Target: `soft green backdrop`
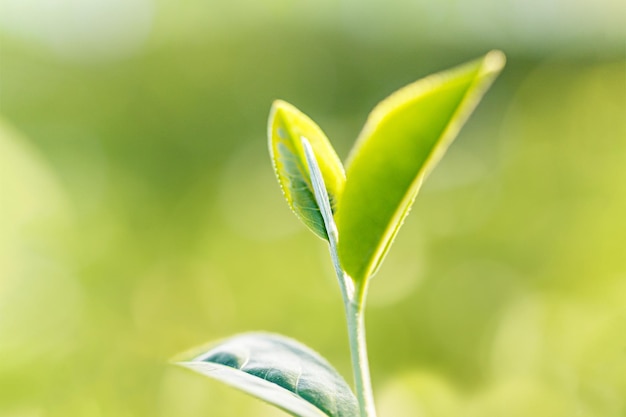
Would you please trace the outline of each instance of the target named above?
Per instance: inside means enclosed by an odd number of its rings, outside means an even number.
[[[297,338],[320,352],[350,379],[348,350],[341,303],[325,246],[291,215],[274,178],[266,146],[266,121],[272,100],[280,97],[298,106],[323,127],[343,159],[372,107],[392,91],[420,77],[499,48],[507,53],[509,64],[422,191],[384,266],[372,282],[367,318],[374,387],[381,416],[458,417],[623,417],[626,413],[626,117],[625,5],[617,1],[336,1],[216,1],[86,0],[82,1],[0,0],[0,417],[180,417],[281,416],[281,412],[224,386],[166,364],[178,352],[242,331],[263,329]]]

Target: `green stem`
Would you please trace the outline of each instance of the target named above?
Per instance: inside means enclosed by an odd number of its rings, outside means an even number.
[[[344,303],[347,323],[350,349],[356,394],[359,403],[360,417],[376,417],[376,412],[370,374],[365,332],[364,315],[364,292],[362,288],[355,289],[353,281],[342,269],[339,262],[337,250],[337,243],[334,235],[329,240],[331,255],[339,283]]]
[[[366,287],[362,284],[355,288],[355,284],[351,277],[341,267],[338,254],[338,234],[324,180],[311,145],[306,138],[301,137],[301,142],[303,147],[315,198],[322,216],[327,234],[332,261],[336,272],[345,308],[355,386],[361,417],[376,417],[373,394],[370,376],[366,344],[364,320],[364,300]]]
[[[356,392],[361,412],[361,417],[376,417],[376,413],[370,375],[364,323],[364,311],[358,303],[351,302],[346,307],[346,312],[350,345]]]

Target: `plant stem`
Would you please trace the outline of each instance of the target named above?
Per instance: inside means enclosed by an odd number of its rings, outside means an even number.
[[[337,250],[337,243],[334,235],[329,240],[331,256],[339,282],[344,303],[347,323],[351,357],[355,386],[361,417],[376,417],[376,412],[370,374],[365,332],[364,315],[364,292],[361,287],[355,290],[353,281],[342,269],[339,262]]]
[[[346,314],[347,318],[350,347],[356,390],[362,417],[376,417],[376,413],[370,375],[364,323],[364,309],[361,308],[361,304],[354,302],[350,302],[346,307]]]
[[[338,249],[338,233],[331,208],[329,199],[321,172],[311,145],[306,138],[301,137],[301,142],[303,147],[315,198],[322,216],[327,234],[332,261],[337,275],[346,313],[349,341],[356,392],[359,405],[360,417],[376,417],[373,394],[371,383],[365,335],[364,316],[364,303],[366,286],[362,283],[356,288],[353,280],[342,268],[339,260]]]

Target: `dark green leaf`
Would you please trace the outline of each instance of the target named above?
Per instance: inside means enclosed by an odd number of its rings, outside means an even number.
[[[356,399],[346,382],[323,358],[307,347],[291,339],[276,335],[260,333],[249,333],[233,337],[220,343],[205,353],[189,361],[178,363],[183,366],[237,388],[278,407],[296,416],[305,417],[352,417],[358,415],[358,407]]]

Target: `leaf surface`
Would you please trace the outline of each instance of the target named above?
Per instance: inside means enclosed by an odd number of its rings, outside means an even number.
[[[504,54],[494,50],[482,58],[453,69],[429,76],[399,90],[377,105],[370,115],[350,155],[346,168],[346,183],[337,210],[336,219],[339,236],[339,255],[342,266],[356,282],[362,282],[375,273],[409,210],[423,180],[440,159],[505,63]]]
[[[263,333],[247,333],[235,336],[220,343],[205,353],[189,361],[179,362],[180,365],[212,378],[219,380],[278,407],[293,415],[301,417],[354,417],[358,415],[358,407],[356,398],[343,378],[319,355],[307,347],[291,339],[281,336]]]
[[[270,114],[268,128],[269,149],[275,172],[283,192],[291,209],[315,234],[324,239],[328,238],[323,219],[316,201],[301,140],[302,137],[306,138],[314,152],[322,174],[331,205],[331,210],[335,210],[345,182],[345,175],[343,166],[334,149],[321,129],[308,117],[293,106],[283,101],[277,100],[273,105]]]

